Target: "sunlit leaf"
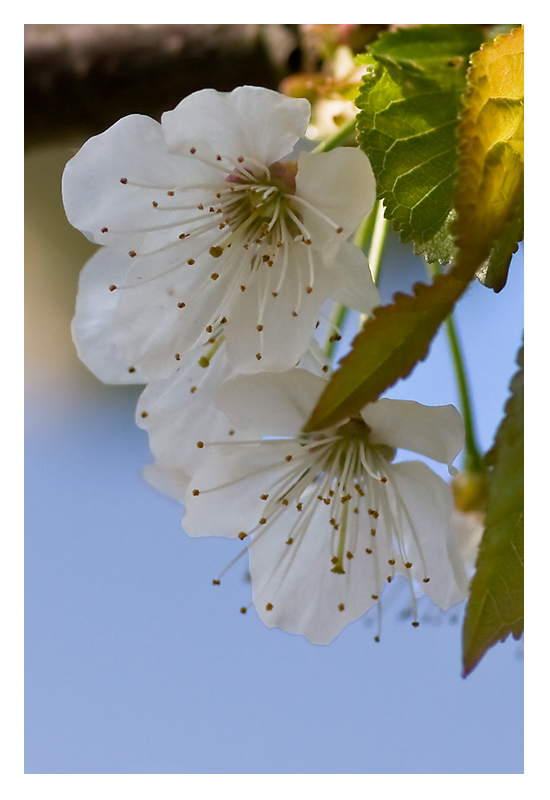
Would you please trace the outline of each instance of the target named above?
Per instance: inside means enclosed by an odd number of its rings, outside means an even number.
[[[494,243],[489,256],[476,271],[477,276],[482,284],[498,293],[503,288],[506,282],[511,258],[518,248],[518,244],[523,238],[524,222],[523,195],[519,200],[516,211],[513,211],[509,222]]]
[[[457,216],[455,225],[456,241],[459,248],[457,262],[467,274],[477,264],[479,278],[497,291],[505,285],[510,259],[523,235],[524,120],[524,37],[522,26],[485,44],[472,57],[472,64],[468,72],[468,89],[459,127],[459,160],[457,192],[455,202]]]
[[[429,246],[431,260],[447,261],[449,256],[448,237],[435,238],[445,226],[452,207],[457,159],[457,124],[466,82],[466,71],[470,54],[479,48],[483,36],[477,25],[420,25],[383,34],[368,50],[368,56],[376,61],[374,69],[368,70],[356,102],[360,110],[357,120],[360,145],[371,161],[376,178],[379,196],[383,199],[387,216],[401,235],[402,242],[413,241],[418,250],[422,250]]]
[[[454,278],[452,274],[437,275],[432,285],[420,283],[415,285],[413,295],[397,293],[392,304],[378,307],[353,342],[351,351],[344,357],[322,395],[305,428],[306,432],[316,430],[332,425],[357,412],[367,403],[376,400],[381,393],[399,379],[407,376],[418,361],[426,357],[432,340],[440,325],[452,310],[468,284]]]
[[[492,467],[489,477],[489,489],[484,533],[480,548],[465,617],[463,633],[463,673],[466,677],[476,666],[487,650],[510,635],[519,638],[523,631],[523,572],[524,452],[523,347],[518,354],[519,369],[510,385],[511,394],[506,404],[504,417],[498,429],[490,456]]]

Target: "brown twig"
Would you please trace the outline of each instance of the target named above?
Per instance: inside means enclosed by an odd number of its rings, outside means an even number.
[[[275,88],[291,70],[291,56],[298,46],[298,25],[35,25],[25,25],[25,133],[27,146],[69,136],[86,137],[103,130],[126,113],[144,113],[158,119],[163,111],[173,107],[186,95],[201,88],[211,87],[223,91],[247,83]]]

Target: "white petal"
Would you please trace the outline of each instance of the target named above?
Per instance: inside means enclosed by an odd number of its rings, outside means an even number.
[[[194,353],[181,360],[179,370],[167,379],[150,382],[141,394],[136,411],[136,423],[148,432],[151,452],[162,466],[181,469],[190,474],[200,465],[201,450],[197,446],[197,442],[220,441],[230,441],[232,437],[230,432],[233,427],[227,418],[214,404],[214,394],[219,385],[230,373],[227,360],[223,355],[223,345],[205,369],[198,364],[199,353]]]
[[[475,567],[480,544],[484,530],[484,518],[483,514],[477,511],[464,512],[454,509],[451,519],[451,537],[452,545],[458,547],[462,559],[464,563],[465,572],[463,582],[465,590],[468,590],[469,583],[475,572]]]
[[[194,163],[191,158],[182,158],[169,152],[160,124],[146,116],[132,115],[121,119],[105,132],[89,139],[65,167],[62,182],[63,201],[69,222],[94,242],[136,249],[140,247],[146,229],[159,223],[159,217],[152,205],[152,201],[161,201],[169,189],[184,183],[196,182],[205,172],[205,166]],[[178,219],[181,213],[172,212],[161,217],[163,224]]]
[[[146,481],[156,490],[178,501],[183,504],[185,498],[185,494],[189,481],[189,475],[183,470],[173,468],[157,463],[153,463],[145,466],[141,472]]]
[[[392,465],[388,477],[388,484],[393,497],[391,501],[395,508],[396,519],[401,517],[401,533],[405,542],[406,556],[413,565],[410,570],[402,569],[403,573],[418,582],[419,590],[428,595],[442,608],[446,610],[466,597],[464,582],[464,565],[455,541],[451,538],[450,522],[453,505],[452,493],[449,486],[423,462],[403,462]],[[394,500],[397,495],[401,498],[402,506]],[[423,582],[427,576],[430,582]]]
[[[450,467],[462,448],[464,440],[464,428],[461,416],[453,405],[437,406],[426,406],[414,401],[383,398],[364,407],[361,411],[362,417],[371,428],[371,441],[375,444],[385,444],[395,448],[400,448],[418,453]]]
[[[187,151],[190,146],[196,147],[199,156],[202,142],[206,143],[210,152],[234,158],[241,156],[254,158],[267,166],[290,152],[298,139],[304,135],[310,117],[310,105],[307,100],[287,97],[277,92],[260,87],[242,86],[228,93],[207,89],[196,92],[183,99],[174,110],[164,113],[161,120],[163,130],[170,148],[174,151]]]
[[[192,537],[209,536],[236,537],[242,532],[246,533],[259,523],[266,503],[260,496],[268,492],[275,481],[289,469],[284,455],[295,452],[298,446],[293,443],[268,442],[260,445],[213,446],[208,448],[200,467],[192,476],[185,500],[186,512],[182,524],[186,533]]]
[[[306,353],[317,323],[321,306],[344,282],[344,271],[327,268],[320,257],[302,242],[291,244],[289,255],[289,266],[281,286],[279,286],[279,263],[275,262],[271,270],[263,265],[245,292],[239,292],[232,307],[227,314],[228,322],[225,328],[229,360],[237,372],[284,371],[294,367]],[[310,281],[310,268],[308,253],[313,259],[313,276],[311,293],[306,292]],[[257,331],[260,323],[263,330]]]
[[[254,603],[260,618],[269,627],[279,627],[288,632],[304,634],[314,644],[328,644],[348,624],[366,613],[377,601],[371,595],[380,596],[386,575],[378,575],[374,555],[366,553],[365,544],[370,545],[370,533],[363,530],[351,559],[346,559],[345,574],[333,573],[331,558],[334,553],[333,533],[329,520],[331,512],[326,505],[313,498],[316,506],[305,532],[293,531],[293,526],[307,510],[298,511],[290,506],[270,528],[255,534],[250,548],[250,566]],[[286,544],[291,534],[293,538],[292,544]]]
[[[260,373],[252,375],[242,375],[230,378],[221,384],[216,394],[216,404],[225,414],[240,432],[245,432],[251,439],[269,436],[298,436],[301,430],[326,385],[326,380],[300,368],[279,373]]]
[[[181,262],[176,254],[169,258],[164,254],[134,260],[136,264],[128,271],[127,280],[128,288],[121,288],[117,293],[119,297],[115,320],[117,342],[149,379],[161,379],[172,373],[178,367],[178,358],[191,349],[197,341],[209,339],[205,329],[213,320],[218,310],[229,313],[224,304],[227,298],[226,288],[231,281],[231,274],[221,271],[219,280],[212,280],[210,276],[213,260],[208,254],[198,258],[193,266]]]
[[[297,366],[314,374],[325,378],[330,368],[330,363],[319,343],[316,339],[312,339],[306,352],[299,362]]]
[[[344,286],[333,294],[333,299],[337,302],[363,314],[369,314],[374,308],[380,304],[380,298],[378,290],[372,278],[367,258],[359,247],[350,242],[345,241],[340,246],[334,258],[334,268],[337,267],[343,270]]]
[[[329,152],[311,153],[301,153],[298,160],[298,170],[296,178],[296,196],[307,201],[309,205],[302,204],[297,201],[295,205],[302,215],[306,226],[310,232],[315,247],[323,247],[330,241],[340,237],[344,240],[354,233],[360,222],[373,209],[376,193],[376,185],[371,165],[366,155],[357,148],[337,148]],[[341,227],[342,231],[336,235],[336,230]]]
[[[115,333],[114,320],[118,297],[116,292],[110,291],[109,287],[123,281],[126,271],[125,259],[118,253],[107,248],[101,248],[86,264],[80,274],[75,316],[72,322],[72,334],[79,357],[94,374],[105,383],[144,383],[145,379],[142,373],[135,368],[130,358],[115,344],[114,337]]]

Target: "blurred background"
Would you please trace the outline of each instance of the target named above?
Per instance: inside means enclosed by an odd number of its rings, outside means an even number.
[[[145,113],[157,118],[189,92],[208,87],[226,91],[246,83],[334,100],[329,113],[318,114],[317,133],[326,134],[348,114],[347,88],[353,77],[346,54],[360,51],[385,26],[227,25],[25,25],[26,505],[25,640],[26,773],[519,773],[523,771],[523,644],[510,640],[493,648],[466,680],[461,679],[461,606],[443,614],[428,601],[421,603],[420,628],[411,628],[406,593],[398,585],[383,607],[382,641],[375,645],[376,616],[350,624],[330,646],[314,646],[301,637],[263,627],[253,610],[243,616],[238,611],[251,597],[244,564],[235,566],[216,590],[210,581],[235,554],[235,543],[219,539],[189,540],[181,529],[181,507],[153,491],[141,478],[141,469],[150,459],[146,434],[134,424],[134,408],[141,388],[103,386],[78,360],[70,336],[79,271],[95,248],[65,221],[59,186],[64,165],[88,137],[100,132],[126,113]],[[471,381],[478,436],[483,451],[490,447],[503,410],[523,329],[523,246],[519,246],[505,287],[498,296],[476,282],[458,305],[456,320]],[[436,338],[427,360],[387,394],[431,404],[459,402],[445,332]],[[390,232],[380,289],[384,302],[427,276],[424,262]]]

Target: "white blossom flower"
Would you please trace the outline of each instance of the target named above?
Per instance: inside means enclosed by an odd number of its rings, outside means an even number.
[[[94,242],[105,246],[113,270],[122,276],[108,285],[92,259],[81,293],[99,294],[111,291],[116,298],[112,315],[113,341],[127,363],[151,380],[166,377],[176,368],[176,361],[208,333],[216,337],[223,331],[231,364],[236,371],[283,370],[293,367],[306,350],[323,302],[330,297],[367,314],[379,301],[363,252],[347,239],[374,206],[375,182],[368,158],[358,148],[341,148],[328,152],[292,152],[308,126],[310,103],[262,88],[245,86],[226,94],[208,89],[187,96],[174,110],[164,113],[160,123],[140,114],[124,117],[103,133],[90,139],[68,163],[63,176],[63,198],[68,220]],[[78,346],[82,345],[79,319],[72,328]]]
[[[304,435],[302,429],[324,386],[324,379],[301,368],[283,373],[236,376],[225,381],[217,392],[217,403],[239,432],[240,441],[228,444],[200,440],[202,461],[190,479],[185,498],[184,530],[191,536],[216,535],[248,540],[254,606],[265,624],[304,635],[313,643],[328,643],[348,624],[379,603],[385,585],[399,573],[409,581],[412,597],[425,592],[444,610],[467,596],[460,554],[449,532],[453,501],[449,485],[422,461],[393,462],[397,447],[409,450],[450,466],[463,445],[463,424],[454,406],[427,407],[414,402],[382,399],[363,408],[358,416],[324,431]]]
[[[207,432],[209,440],[228,442],[235,438],[236,431],[228,418],[214,402],[218,389],[232,374],[224,342],[218,339],[188,353],[181,358],[176,372],[167,378],[149,382],[140,396],[136,411],[136,423],[148,433],[150,450],[156,461],[146,466],[143,473],[147,481],[164,493],[183,502],[190,475],[200,466],[201,448],[197,448],[197,430]],[[329,368],[326,358],[317,342],[313,339],[299,365],[319,375],[327,372]]]

